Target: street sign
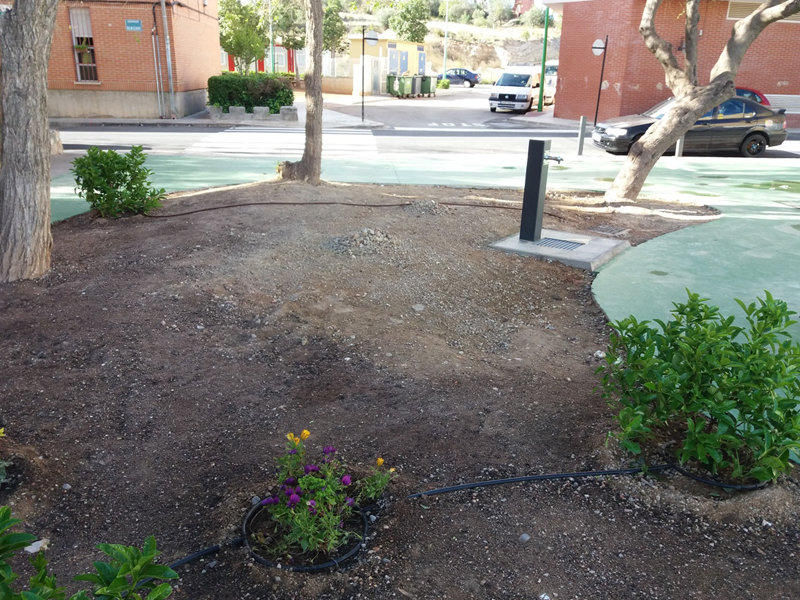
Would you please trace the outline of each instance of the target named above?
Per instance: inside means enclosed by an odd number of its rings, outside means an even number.
[[[377,32],[373,31],[368,31],[364,34],[364,38],[367,44],[371,46],[375,46],[378,41],[378,36]]]
[[[604,52],[605,48],[605,44],[603,40],[598,39],[593,42],[592,47],[592,51],[594,55],[599,56]]]
[[[142,31],[143,29],[141,20],[127,19],[125,21],[126,31]]]

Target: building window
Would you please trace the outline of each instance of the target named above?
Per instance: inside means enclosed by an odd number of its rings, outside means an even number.
[[[69,12],[77,77],[77,81],[99,81],[98,76],[89,10],[88,8],[70,8]]]

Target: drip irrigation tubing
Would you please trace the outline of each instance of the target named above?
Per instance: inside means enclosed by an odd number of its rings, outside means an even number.
[[[711,486],[740,491],[750,491],[763,488],[767,482],[743,485],[729,484],[697,476],[673,463],[651,466],[644,466],[637,468],[534,475],[468,483],[429,490],[408,495],[405,499],[414,499],[447,493],[483,487],[515,483],[564,479],[612,476],[659,472],[671,469],[688,478]],[[243,536],[204,549],[170,564],[169,568],[174,569],[203,557],[220,551],[223,547],[247,545],[247,539]],[[325,565],[326,568],[330,566],[339,565],[340,559]]]
[[[311,203],[295,202],[263,202],[243,203],[221,206],[209,207],[186,212],[163,215],[155,215],[146,213],[142,213],[145,217],[157,219],[164,219],[168,218],[186,216],[203,212],[235,208],[255,206],[303,206],[336,205],[354,207],[376,208],[397,207],[403,207],[410,206],[414,203],[409,202],[380,204],[360,204],[332,201],[324,201]],[[522,207],[471,203],[441,202],[436,203],[445,206],[485,208],[491,208],[521,211]]]

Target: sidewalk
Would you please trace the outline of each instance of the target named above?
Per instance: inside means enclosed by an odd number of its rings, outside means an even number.
[[[224,128],[238,126],[248,126],[276,128],[304,128],[306,119],[306,107],[305,98],[301,96],[295,99],[294,105],[297,109],[298,121],[268,120],[254,120],[212,119],[207,109],[199,113],[176,119],[155,119],[133,118],[129,119],[111,118],[53,118],[49,119],[51,127],[58,129],[70,127],[93,126],[120,126],[165,127],[173,126],[190,127]],[[382,123],[369,120],[362,121],[360,117],[355,117],[331,110],[324,107],[325,94],[323,97],[323,129],[337,128],[375,129],[383,127]]]

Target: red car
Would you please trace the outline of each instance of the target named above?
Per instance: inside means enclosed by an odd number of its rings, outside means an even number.
[[[736,87],[736,95],[742,97],[747,98],[754,101],[766,106],[770,106],[770,102],[764,94],[758,91],[751,88]]]

